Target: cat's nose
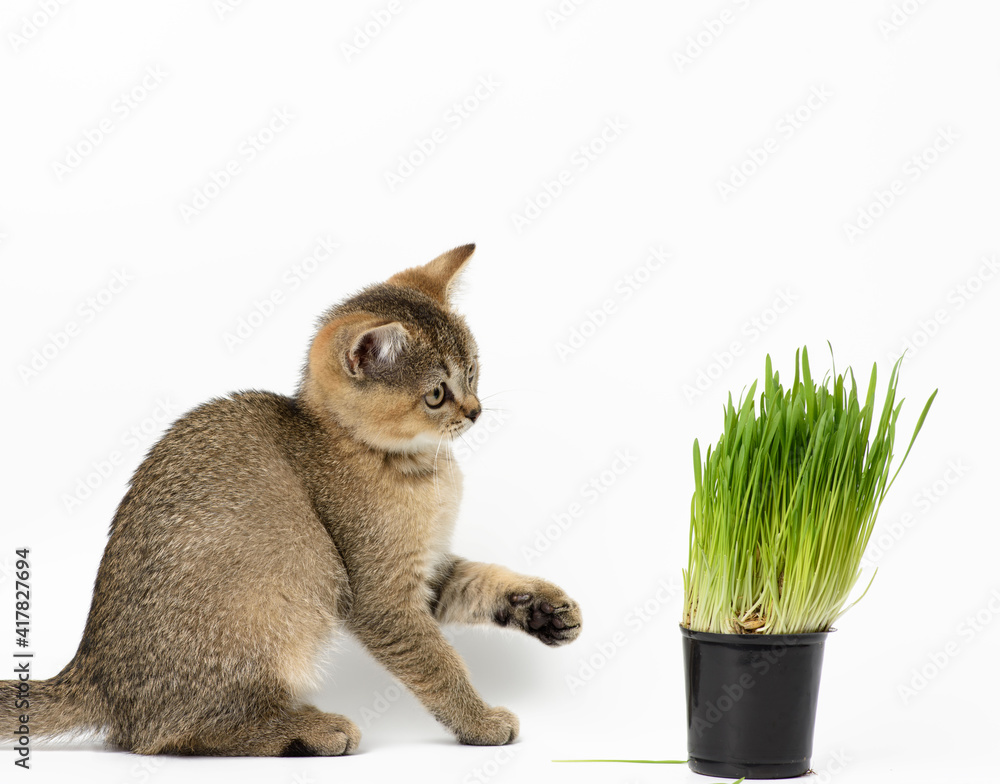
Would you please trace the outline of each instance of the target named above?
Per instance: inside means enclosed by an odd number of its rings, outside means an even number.
[[[467,418],[469,418],[474,424],[481,413],[481,408],[477,407],[466,413]]]

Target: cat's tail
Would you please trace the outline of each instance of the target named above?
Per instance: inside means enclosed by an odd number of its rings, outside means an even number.
[[[69,733],[78,733],[98,729],[101,722],[95,719],[87,708],[77,681],[75,668],[72,663],[59,674],[47,680],[0,680],[0,742],[25,746],[36,739]]]

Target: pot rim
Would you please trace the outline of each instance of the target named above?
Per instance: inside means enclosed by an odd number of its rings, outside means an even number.
[[[823,644],[829,634],[836,632],[835,627],[827,631],[806,633],[764,634],[740,634],[694,631],[680,623],[679,626],[682,636],[701,642],[763,646],[781,645],[782,646]]]

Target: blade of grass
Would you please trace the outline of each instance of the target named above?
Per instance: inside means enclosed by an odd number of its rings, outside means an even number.
[[[558,763],[577,762],[594,762],[617,763],[657,764],[687,764],[688,760],[659,760],[605,759],[559,759],[550,761]]]

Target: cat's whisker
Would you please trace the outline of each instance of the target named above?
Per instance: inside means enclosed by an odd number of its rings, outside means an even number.
[[[449,474],[450,479],[454,482],[455,476],[455,472],[454,459],[450,454],[447,461],[448,466]],[[454,429],[450,429],[449,432],[450,439],[454,441]]]
[[[502,394],[506,394],[512,392],[516,392],[520,390],[514,389],[509,389],[507,390],[503,390],[492,393],[491,394],[479,397],[480,402],[484,401],[492,397]]]
[[[444,439],[444,435],[441,435],[435,452],[433,463],[433,469],[436,501],[440,501],[440,493],[439,480],[437,468],[437,463],[440,447]]]

